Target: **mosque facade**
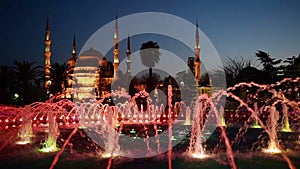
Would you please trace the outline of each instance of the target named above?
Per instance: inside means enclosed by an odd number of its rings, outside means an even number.
[[[91,47],[88,50],[84,51],[77,57],[76,48],[76,40],[74,34],[72,49],[72,56],[68,59],[64,82],[62,82],[62,93],[64,98],[80,100],[85,100],[91,98],[101,98],[107,94],[111,92],[111,84],[119,78],[117,72],[119,65],[119,56],[120,52],[119,48],[118,25],[118,18],[116,14],[115,23],[115,28],[113,38],[114,45],[113,54],[113,63],[106,58],[105,58],[101,52],[96,50]],[[51,56],[51,50],[50,29],[49,20],[47,19],[46,27],[45,46],[44,57],[45,55],[45,66],[44,64],[45,74],[44,78],[45,82],[45,89],[50,96],[49,87],[51,84],[50,72],[51,66],[50,62]],[[198,22],[196,23],[195,46],[194,50],[195,54],[195,57],[188,57],[188,66],[195,77],[196,81],[196,86],[199,86],[200,82],[200,67],[201,63],[200,58],[200,48],[198,26]],[[130,37],[128,36],[127,42],[126,61],[127,69],[126,73],[129,74],[131,73],[131,61],[130,54],[131,56],[130,43]]]

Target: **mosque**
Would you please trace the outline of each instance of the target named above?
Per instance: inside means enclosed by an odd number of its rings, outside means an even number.
[[[105,95],[111,92],[111,85],[117,78],[117,72],[119,65],[119,57],[120,49],[119,51],[118,24],[118,18],[116,14],[115,23],[115,28],[113,38],[114,45],[113,54],[113,63],[106,58],[105,58],[101,52],[91,48],[82,52],[77,58],[76,47],[76,40],[74,34],[71,57],[68,59],[64,82],[62,82],[62,93],[64,97],[69,99],[73,98],[79,100],[83,100],[87,98],[100,98]],[[44,53],[45,59],[45,66],[44,64],[45,74],[44,78],[45,80],[44,87],[47,92],[48,96],[54,95],[49,90],[51,83],[50,71],[51,67],[51,51],[50,28],[49,21],[48,18],[46,24],[45,47]],[[200,89],[200,67],[201,63],[200,58],[200,48],[198,26],[198,22],[196,23],[195,46],[194,51],[195,57],[188,57],[188,66],[195,77],[196,82],[196,86]],[[126,74],[130,76],[131,70],[131,57],[130,42],[130,38],[128,35],[127,42],[127,49],[126,53],[127,59],[126,58],[127,69]]]

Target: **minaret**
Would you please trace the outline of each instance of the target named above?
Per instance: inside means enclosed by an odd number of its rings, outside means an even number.
[[[76,43],[75,34],[74,34],[72,46],[72,56],[73,57],[69,58],[67,66],[66,75],[67,75],[65,80],[67,81],[63,82],[63,87],[64,85],[63,89],[65,92],[65,98],[71,98],[72,96],[71,97],[72,91],[72,81],[74,76],[73,72],[74,74],[74,69],[76,62],[76,55],[77,57],[76,48]]]
[[[131,72],[131,60],[130,55],[131,57],[130,43],[130,37],[128,33],[127,44],[127,49],[126,53],[127,57],[126,64],[127,62],[127,74],[130,74]]]
[[[119,50],[118,46],[119,42],[118,33],[118,22],[117,11],[116,14],[115,26],[114,37],[114,51],[113,49],[114,61],[113,65],[114,67],[114,80],[118,79],[117,75],[117,71],[119,66]]]
[[[196,42],[194,51],[195,53],[195,59],[194,63],[195,67],[195,74],[196,82],[196,86],[199,86],[200,82],[200,63],[201,65],[200,56],[200,47],[199,38],[198,23],[198,19],[196,22],[196,33],[195,38]]]
[[[68,65],[67,63],[68,68],[67,66],[68,70],[67,69],[69,75],[69,73],[73,73],[72,71],[74,68],[76,61],[76,55],[77,57],[76,48],[76,41],[75,34],[74,34],[72,46],[72,51],[71,53],[72,57],[68,59]]]
[[[48,95],[49,93],[48,94],[49,90],[49,86],[51,85],[50,76],[50,70],[51,66],[50,61],[51,53],[50,48],[51,44],[50,35],[50,30],[49,19],[47,18],[46,28],[45,41],[44,39],[45,45],[45,49],[44,53],[45,59],[45,66],[44,64],[45,72],[45,77],[44,75],[45,81],[45,89],[47,92]]]
[[[76,58],[77,55],[76,50],[76,41],[75,34],[74,34],[72,46],[72,54],[71,52],[72,56],[68,61],[68,67],[70,68],[75,66]]]

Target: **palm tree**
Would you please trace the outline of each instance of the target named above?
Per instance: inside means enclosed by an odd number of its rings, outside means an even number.
[[[140,49],[140,54],[141,60],[143,65],[149,68],[149,77],[147,81],[147,92],[151,92],[154,88],[154,85],[152,79],[152,68],[158,63],[160,59],[159,58],[160,54],[159,50],[159,46],[156,42],[150,41],[147,42],[142,44],[141,48]]]
[[[162,82],[162,78],[158,72],[154,72],[153,74],[152,72],[152,79],[155,84],[161,83]],[[143,74],[143,71],[142,71],[140,76],[139,77],[140,81],[143,83],[147,83],[147,81],[149,77],[147,74]]]
[[[62,87],[62,83],[65,81],[66,77],[66,73],[65,75],[66,69],[67,67],[65,63],[63,64],[56,63],[52,65],[51,64],[50,74],[51,80],[51,84],[49,88],[51,94],[54,94],[61,93],[63,88]]]
[[[40,88],[39,83],[39,81],[43,78],[42,76],[43,74],[41,70],[42,66],[34,66],[35,62],[30,63],[25,61],[21,62],[17,61],[14,61],[15,66],[13,68],[14,86],[17,93],[20,97],[20,102],[22,105],[26,104],[39,100],[39,90],[35,89]]]
[[[12,68],[7,66],[1,65],[0,68],[0,104],[8,104],[10,100],[11,90],[13,80],[12,73]]]

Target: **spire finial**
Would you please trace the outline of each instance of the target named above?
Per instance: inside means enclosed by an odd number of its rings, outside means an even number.
[[[74,32],[73,39],[73,47],[76,46],[76,37]]]
[[[130,36],[128,32],[127,45],[127,50],[126,54],[131,54],[130,45]]]
[[[50,39],[50,26],[49,17],[47,17],[46,25],[46,29],[45,40],[49,41]]]
[[[76,59],[76,41],[75,32],[73,38],[72,51],[72,58],[75,59]]]
[[[195,48],[199,49],[200,48],[199,39],[199,33],[198,28],[199,30],[198,23],[198,18],[196,21],[196,33],[195,37],[196,43]]]
[[[131,61],[130,54],[131,56],[130,43],[130,36],[128,31],[127,45],[127,49],[126,53],[127,57],[126,64],[127,62],[127,73],[129,73],[130,75],[131,69]]]
[[[116,17],[115,22],[115,26],[114,39],[117,39],[118,37],[118,21],[117,10],[116,13]]]
[[[47,17],[46,26],[46,31],[50,31],[49,17]]]

